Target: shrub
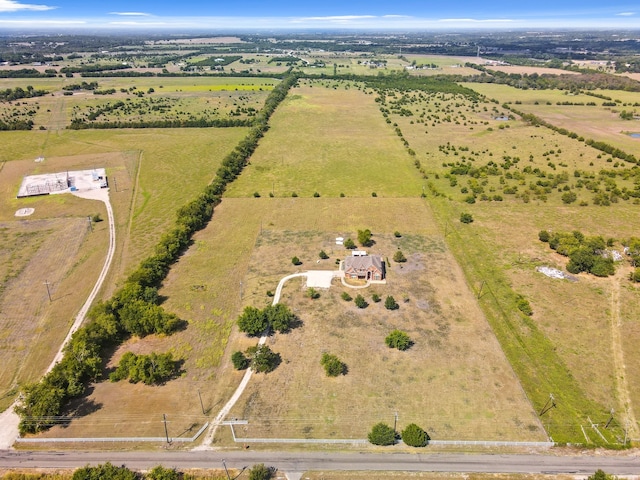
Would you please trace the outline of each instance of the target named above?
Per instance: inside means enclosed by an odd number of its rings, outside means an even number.
[[[321,365],[324,367],[326,375],[330,377],[335,377],[346,374],[346,366],[337,356],[324,352],[321,358]]]
[[[313,287],[309,287],[306,291],[305,295],[309,298],[312,299],[316,299],[320,297],[320,293],[314,288]]]
[[[159,465],[148,472],[144,479],[151,480],[181,480],[183,477],[182,473],[177,471],[176,469],[171,469],[163,467]]]
[[[317,198],[321,196],[320,195],[318,192],[314,192],[313,197]]]
[[[408,335],[404,332],[396,329],[391,332],[385,339],[385,344],[390,348],[395,348],[399,350],[404,351],[410,348],[413,343]]]
[[[422,447],[426,446],[430,438],[426,432],[422,428],[415,424],[411,423],[402,431],[401,435],[403,442],[407,445],[414,447]]]
[[[346,292],[342,292],[341,294],[341,298],[346,301],[351,301],[352,299],[352,297]]]
[[[389,445],[394,445],[396,438],[396,434],[394,430],[389,426],[382,422],[373,426],[371,430],[368,435],[368,441],[373,444],[378,445],[384,446]]]
[[[356,246],[354,242],[351,238],[347,238],[344,242],[344,247],[348,249],[352,249],[356,248]]]
[[[538,235],[540,241],[545,242],[543,243],[548,243],[550,239],[550,233],[546,230],[541,230]]]
[[[640,267],[636,267],[632,273],[630,275],[630,280],[634,282],[640,282]]]
[[[468,213],[461,213],[460,216],[460,222],[465,224],[469,224],[473,222],[474,221],[472,215]]]
[[[394,235],[396,238],[400,238],[402,236],[400,232],[399,231],[395,231],[394,234]]]
[[[398,263],[403,263],[407,261],[406,257],[404,255],[401,250],[398,250],[394,253],[393,260]]]
[[[529,316],[533,315],[533,311],[527,299],[525,298],[521,295],[517,295],[516,300],[516,304],[518,309],[523,313],[528,316]]]
[[[385,308],[389,310],[394,310],[399,308],[398,304],[395,300],[393,296],[387,296],[385,300]]]
[[[368,229],[364,229],[366,230],[358,230],[358,241],[361,245],[365,247],[370,247],[373,243],[371,236],[372,238],[372,232]]]
[[[297,256],[293,256],[291,260],[292,264],[296,266],[303,264]]]
[[[250,469],[249,476],[249,480],[270,480],[272,477],[272,470],[263,464],[256,464]]]
[[[362,295],[358,294],[355,299],[354,301],[356,306],[361,309],[365,308],[369,305],[368,304],[365,299]]]
[[[91,219],[94,223],[98,223],[104,221],[99,213],[92,215]]]
[[[577,199],[577,194],[574,192],[569,191],[569,192],[564,193],[561,197],[562,202],[565,204],[569,204],[574,203]]]
[[[322,249],[319,253],[319,258],[325,260],[329,258],[329,257],[325,251],[323,250]]]
[[[244,370],[248,368],[249,364],[249,359],[245,356],[243,352],[239,351],[235,351],[232,355],[231,359],[234,367],[237,370]]]
[[[253,193],[253,196],[256,198],[260,198],[260,196],[261,196],[259,192],[257,192],[257,191]]]
[[[154,352],[148,355],[137,355],[131,352],[126,352],[122,357],[115,371],[109,377],[112,382],[116,382],[128,378],[130,383],[135,383],[142,382],[147,385],[158,384],[163,382],[173,377],[177,372],[178,366],[178,362],[174,361],[172,353],[158,354]]]
[[[377,294],[376,293],[372,294],[372,301],[375,303],[377,303],[381,301],[381,297]]]

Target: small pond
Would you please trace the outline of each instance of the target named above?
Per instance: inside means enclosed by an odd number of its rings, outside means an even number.
[[[633,138],[640,138],[640,133],[629,133],[628,135]]]

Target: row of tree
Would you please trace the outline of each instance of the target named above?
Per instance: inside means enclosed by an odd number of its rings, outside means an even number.
[[[64,349],[63,359],[37,383],[25,385],[21,392],[20,401],[15,410],[21,418],[19,428],[22,434],[39,432],[52,426],[68,401],[83,394],[87,383],[98,379],[101,374],[102,359],[113,347],[132,335],[169,334],[185,325],[175,315],[165,312],[160,305],[157,290],[172,265],[189,245],[193,234],[206,225],[228,184],[240,174],[267,128],[269,118],[297,80],[296,76],[289,76],[273,89],[258,116],[260,120],[249,132],[247,136],[223,160],[214,179],[199,196],[178,210],[174,227],[162,236],[152,255],[143,260],[136,270],[130,274],[124,284],[110,299],[96,304],[88,314],[88,321],[76,331]]]
[[[12,101],[24,98],[29,98],[42,96],[47,94],[48,92],[44,90],[37,90],[32,86],[30,85],[26,87],[26,90],[21,87],[17,87],[12,89],[10,88],[4,90],[0,90],[0,101]]]
[[[131,128],[135,129],[150,128],[205,128],[214,127],[218,128],[235,127],[244,127],[251,126],[254,122],[248,119],[228,119],[224,118],[214,119],[209,119],[202,117],[193,119],[155,120],[135,121],[116,121],[94,122],[79,118],[73,119],[68,128],[73,130],[90,129],[110,129]]]

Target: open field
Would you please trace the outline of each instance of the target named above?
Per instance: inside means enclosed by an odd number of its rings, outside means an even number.
[[[302,321],[302,326],[285,335],[277,334],[268,340],[270,347],[282,355],[282,364],[272,373],[255,377],[229,416],[249,420],[249,425],[237,429],[237,435],[247,437],[322,438],[365,438],[372,424],[382,421],[391,424],[396,411],[399,417],[398,427],[414,422],[426,428],[434,439],[496,439],[545,440],[544,432],[504,358],[458,267],[434,227],[429,209],[420,199],[369,201],[364,217],[374,217],[373,211],[406,208],[401,239],[387,233],[373,234],[377,244],[368,250],[389,259],[399,247],[408,258],[407,264],[389,264],[387,275],[388,283],[357,291],[347,289],[337,282],[316,301],[305,298],[304,282],[296,279],[285,285],[282,301],[293,309]],[[303,261],[303,268],[335,269],[335,261],[351,253],[331,243],[336,234],[354,237],[356,233],[315,224],[310,217],[307,222],[314,230],[264,230],[256,243],[245,286],[248,304],[262,306],[274,272],[284,274],[292,271],[290,257],[295,254]],[[322,352],[336,353],[348,366],[345,377],[327,378],[320,364]],[[385,336],[393,329],[405,330],[415,343],[407,352],[391,350],[384,344]],[[400,310],[390,311],[371,299],[372,293],[394,296],[400,303]],[[339,298],[342,291],[365,296],[369,304],[364,310]],[[313,216],[304,211],[315,201],[308,199],[289,215],[302,219]],[[242,337],[232,341],[231,350],[244,349],[253,342]],[[316,265],[317,252],[322,248],[332,257]]]
[[[35,129],[59,130],[69,126],[72,120],[89,123],[102,122],[151,122],[161,120],[171,120],[188,121],[202,118],[208,121],[226,119],[251,119],[262,106],[269,92],[279,80],[266,78],[199,77],[195,78],[131,78],[117,78],[13,79],[3,79],[0,85],[7,88],[34,86],[35,90],[46,90],[52,94],[39,97],[21,99],[11,102],[0,102],[0,121],[8,122],[12,119],[33,120]],[[82,89],[72,91],[73,95],[63,95],[63,89],[83,83],[96,82],[98,86],[95,91],[114,91],[108,95],[95,95],[93,90]]]
[[[108,298],[121,278],[147,254],[173,219],[177,208],[195,195],[211,180],[225,152],[230,150],[244,136],[245,128],[225,129],[151,130],[28,132],[3,132],[9,152],[18,144],[23,149],[34,148],[32,160],[10,160],[2,164],[0,216],[5,237],[2,246],[4,288],[0,300],[4,323],[2,339],[8,346],[2,349],[4,369],[0,382],[2,397],[0,407],[7,407],[16,392],[15,385],[37,379],[51,360],[75,314],[86,298],[102,265],[108,238],[106,222],[95,224],[94,233],[88,235],[87,215],[98,213],[106,220],[103,204],[79,199],[71,195],[55,195],[15,199],[22,175],[105,166],[111,183],[110,196],[116,218],[117,252],[103,295]],[[33,215],[20,220],[14,219],[15,210],[24,207],[36,208]],[[50,281],[53,302],[49,305],[44,280]],[[45,162],[35,164],[33,157],[42,154]]]
[[[637,153],[640,143],[640,139],[630,137],[627,132],[640,132],[640,120],[622,120],[619,115],[620,111],[624,109],[632,111],[635,107],[621,105],[614,107],[602,107],[604,100],[586,95],[568,95],[564,92],[559,90],[522,90],[506,85],[476,84],[465,84],[469,87],[491,98],[496,98],[501,104],[507,102],[511,103],[522,102],[513,106],[524,113],[532,113],[558,127],[562,127],[584,137],[606,142],[612,144],[629,153]],[[604,92],[600,90],[596,92],[618,99],[623,103],[638,102],[637,94],[628,92],[610,91]],[[568,106],[556,104],[565,101],[576,103],[582,103],[595,102],[596,106],[584,106],[578,105]]]
[[[492,113],[476,106],[451,98],[445,103],[441,96],[422,103],[410,103],[414,108],[413,116],[393,115],[392,120],[398,123],[429,181],[430,194],[449,197],[432,201],[440,223],[452,233],[448,242],[475,289],[482,293],[481,302],[500,340],[534,404],[541,409],[551,392],[558,398],[556,391],[571,392],[574,397],[563,400],[568,409],[553,411],[542,421],[551,423],[548,432],[555,439],[561,438],[563,427],[552,423],[584,421],[579,408],[599,410],[599,422],[606,422],[610,408],[624,413],[626,403],[636,398],[624,385],[616,371],[622,372],[630,362],[624,349],[616,364],[613,355],[624,347],[614,340],[625,332],[612,327],[612,293],[619,285],[627,293],[637,295],[637,290],[627,280],[628,264],[621,265],[617,276],[602,280],[581,273],[579,283],[570,283],[550,279],[534,271],[534,266],[545,265],[564,268],[566,261],[536,239],[539,230],[562,231],[580,230],[587,234],[618,238],[613,247],[621,251],[619,240],[635,235],[633,196],[610,203],[610,207],[589,206],[598,194],[579,185],[574,170],[585,172],[603,188],[607,181],[597,173],[601,168],[628,169],[621,160],[617,168],[595,149],[544,128],[527,126],[513,120],[505,121],[489,118],[503,113],[496,107]],[[533,306],[533,321],[511,315],[515,294],[523,294]],[[549,369],[543,377],[553,383],[542,388],[540,381],[528,376],[537,370],[541,375],[551,352],[559,357],[552,363],[560,368],[553,374]],[[560,192],[574,191],[582,207],[564,204]],[[529,345],[525,342],[522,353],[511,348],[520,336],[537,339]],[[633,181],[627,183],[621,174],[614,177],[617,189],[634,188]],[[459,223],[460,212],[473,213],[475,222],[468,226]],[[621,414],[617,419],[619,427],[631,415]],[[576,321],[576,304],[585,309]],[[561,179],[552,189],[548,179]],[[532,370],[520,369],[529,362],[533,362]],[[452,119],[443,122],[443,109]],[[527,361],[518,358],[527,352],[531,355]],[[530,92],[531,97],[549,92]],[[516,334],[504,328],[511,324]],[[577,407],[577,418],[570,410]],[[433,113],[434,106],[439,107],[439,113]],[[581,435],[580,429],[569,435]],[[632,306],[639,300],[628,300]],[[473,197],[469,205],[464,200]]]
[[[309,81],[292,90],[271,120],[272,130],[262,141],[249,166],[240,178],[230,186],[227,196],[250,196],[257,192],[264,197],[273,192],[276,197],[296,195],[308,197],[317,192],[322,196],[366,197],[375,192],[380,197],[416,196],[420,194],[422,185],[397,135],[384,123],[373,100],[374,96],[366,94],[349,83]],[[334,89],[322,85],[337,85]]]

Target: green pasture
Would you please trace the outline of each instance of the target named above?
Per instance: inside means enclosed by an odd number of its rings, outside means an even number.
[[[335,88],[327,88],[323,82],[303,82],[300,87],[294,88],[272,118],[270,132],[265,137],[240,178],[229,187],[227,195],[231,197],[248,197],[257,192],[262,196],[290,197],[294,193],[308,198],[316,192],[322,196],[370,197],[374,193],[382,197],[420,196],[423,185],[399,138],[380,115],[372,96],[347,83]]]

